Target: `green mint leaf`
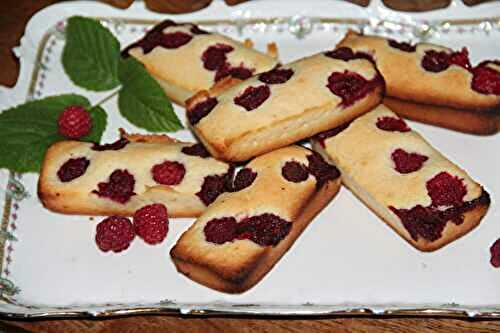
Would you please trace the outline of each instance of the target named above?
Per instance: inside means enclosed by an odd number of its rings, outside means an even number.
[[[153,132],[174,131],[184,128],[175,114],[171,103],[161,87],[149,74],[141,63],[131,57],[120,62],[119,69],[119,78],[122,83],[122,87],[119,93],[118,102],[120,112],[128,121],[137,126]]]
[[[75,16],[68,19],[66,30],[66,42],[62,56],[62,63],[65,71],[72,81],[79,86],[94,91],[105,91],[117,87],[120,83],[118,77],[118,64],[120,57],[120,44],[110,31],[95,20],[88,18]]]
[[[16,172],[38,172],[47,148],[57,141],[66,139],[58,133],[57,119],[67,106],[76,105],[83,106],[90,112],[93,122],[91,133],[80,140],[85,141],[92,141],[99,142],[106,125],[107,114],[99,107],[90,108],[90,103],[85,97],[72,94],[49,97],[30,102],[11,108],[0,113],[0,168],[6,168]]]

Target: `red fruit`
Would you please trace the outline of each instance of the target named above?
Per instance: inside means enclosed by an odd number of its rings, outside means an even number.
[[[120,252],[128,248],[135,236],[134,229],[129,219],[124,217],[116,216],[112,216],[105,219],[97,225],[95,240],[97,245],[101,251],[106,252],[110,251],[116,252]]]
[[[308,168],[309,173],[313,175],[316,179],[317,182],[315,187],[319,188],[323,186],[327,182],[331,180],[337,179],[340,175],[340,171],[336,167],[325,162],[322,156],[316,152],[312,152],[312,154],[308,155],[307,158],[309,163]]]
[[[195,125],[202,119],[208,115],[215,107],[219,103],[215,97],[210,97],[196,104],[191,108],[187,110],[187,117],[191,125]]]
[[[68,182],[79,177],[85,173],[90,163],[90,161],[84,157],[80,157],[82,158],[70,159],[61,166],[57,173],[58,177],[61,182]]]
[[[411,130],[403,119],[392,117],[386,116],[384,117],[378,118],[377,121],[376,126],[380,129],[386,131],[390,131],[407,132]]]
[[[237,224],[236,233],[237,234],[236,238],[241,239],[249,239],[262,246],[275,246],[289,234],[293,224],[285,220],[276,215],[268,213],[263,214],[247,218]]]
[[[58,122],[59,133],[64,136],[71,139],[78,139],[87,135],[90,133],[92,126],[92,120],[91,116],[84,107],[75,105],[66,107],[63,112],[59,115]]]
[[[257,173],[255,172],[250,168],[244,168],[240,170],[239,171],[234,180],[233,185],[233,191],[236,192],[244,189],[248,187],[253,183],[257,176]]]
[[[152,176],[155,181],[160,184],[165,185],[176,185],[180,183],[183,179],[186,171],[184,165],[178,162],[172,161],[165,161],[160,164],[154,165],[151,170]]]
[[[441,52],[433,50],[426,51],[421,63],[422,67],[428,71],[433,72],[440,72],[446,70],[450,66],[448,53],[441,51]]]
[[[388,42],[389,45],[394,48],[398,49],[402,51],[411,53],[416,51],[416,46],[406,42],[399,42],[395,40],[391,39],[389,39]]]
[[[426,186],[428,193],[432,200],[432,206],[436,207],[441,206],[458,206],[463,204],[463,199],[467,192],[467,190],[462,179],[457,176],[453,176],[446,172],[441,172],[428,181],[427,180]]]
[[[286,82],[293,76],[294,72],[292,69],[288,69],[276,67],[271,70],[260,74],[258,78],[261,82],[269,84],[282,84]]]
[[[392,160],[395,164],[395,168],[399,173],[406,174],[414,172],[419,170],[422,166],[424,162],[428,160],[428,157],[417,153],[409,153],[402,149],[395,149],[391,155]]]
[[[186,33],[182,32],[172,32],[174,33],[169,33],[163,34],[161,42],[161,46],[168,49],[173,49],[178,48],[190,42],[193,37],[190,35]]]
[[[220,43],[215,45],[211,46],[204,51],[201,58],[205,69],[212,71],[218,70],[224,66],[227,58],[225,54],[231,52],[235,49],[232,46]]]
[[[226,242],[234,240],[236,237],[236,230],[237,222],[234,217],[221,217],[223,218],[218,218],[208,221],[204,228],[205,239],[209,242],[217,244],[222,244]]]
[[[122,51],[122,57],[129,57],[128,52],[129,50],[137,47],[141,47],[144,54],[147,54],[153,50],[157,46],[162,45],[163,39],[163,30],[170,27],[179,25],[171,20],[165,20],[160,23],[152,28],[142,39],[130,45]]]
[[[370,54],[363,52],[353,52],[352,48],[346,47],[341,47],[334,50],[323,53],[326,54],[324,55],[331,58],[340,60],[347,61],[355,59],[364,59],[368,60],[373,63],[374,63],[374,59],[373,58]]]
[[[210,33],[198,27],[197,25],[193,24],[191,26],[190,32],[196,35],[203,34],[208,34]]]
[[[152,204],[143,207],[136,211],[133,218],[134,227],[136,234],[140,237],[147,243],[152,245],[160,243],[164,240],[167,234],[169,221],[168,220],[168,215],[166,207],[162,204]]]
[[[490,262],[493,267],[498,268],[500,267],[500,238],[499,238],[491,245],[490,249],[491,259],[490,257]]]
[[[449,56],[449,60],[450,64],[454,64],[469,70],[471,69],[471,67],[468,55],[468,51],[465,47],[460,51],[454,52]]]
[[[367,80],[357,73],[348,71],[347,70],[342,73],[338,72],[333,72],[328,78],[327,86],[332,93],[342,98],[342,102],[340,104],[343,106],[349,106],[366,95],[382,82],[379,76],[370,81]]]
[[[307,180],[309,173],[306,167],[301,163],[294,161],[287,161],[282,168],[282,175],[287,181],[298,183]]]
[[[226,62],[223,66],[218,69],[217,69],[214,81],[217,82],[224,78],[228,76],[242,80],[244,80],[252,76],[255,69],[246,68],[243,64],[239,64],[241,65],[237,67],[234,67],[230,64]]]
[[[97,151],[120,150],[130,143],[128,139],[124,138],[120,138],[120,139],[114,142],[109,144],[105,144],[101,145],[101,144],[94,143],[91,149]]]
[[[203,158],[207,158],[211,156],[210,154],[206,149],[201,143],[198,143],[191,146],[183,147],[181,151],[185,154],[188,155],[193,156],[197,156]]]
[[[232,178],[234,170],[235,169],[231,168],[226,174],[206,176],[201,187],[200,191],[196,193],[196,194],[205,205],[207,206],[217,199],[219,195],[231,189],[230,182]]]
[[[122,170],[116,169],[110,176],[108,182],[102,182],[98,183],[98,190],[94,190],[91,192],[96,194],[100,197],[106,197],[112,200],[123,204],[130,200],[131,197],[137,193],[134,193],[135,180],[134,176],[130,174],[127,170]]]
[[[257,108],[267,100],[270,96],[270,88],[266,85],[260,85],[262,86],[254,87],[250,86],[245,89],[241,94],[234,98],[234,104],[244,107],[247,111],[251,111]]]
[[[471,86],[473,90],[485,94],[489,94],[500,95],[500,72],[494,69],[486,66],[492,63],[496,64],[500,67],[500,61],[485,61],[480,64],[473,69],[472,68],[473,77]]]

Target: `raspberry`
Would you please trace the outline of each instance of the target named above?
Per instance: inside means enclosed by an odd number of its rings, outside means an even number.
[[[136,211],[133,218],[134,227],[136,234],[140,237],[147,243],[152,245],[160,243],[165,239],[168,231],[168,215],[166,207],[162,204],[152,204],[143,207]]]
[[[458,206],[463,204],[463,197],[466,195],[467,191],[462,179],[457,176],[453,176],[446,172],[441,172],[428,181],[427,180],[426,186],[428,193],[432,200],[432,206],[436,207],[441,206]]]
[[[327,182],[331,180],[337,179],[340,175],[340,171],[336,167],[325,162],[322,156],[316,152],[312,152],[312,154],[308,155],[307,158],[309,163],[308,166],[308,171],[315,177],[317,182],[316,184],[317,188],[321,187]]]
[[[244,168],[240,170],[239,171],[234,180],[233,185],[233,191],[236,192],[244,189],[248,187],[253,183],[257,176],[257,173],[255,172],[250,168]]]
[[[490,257],[490,262],[493,267],[498,268],[500,267],[500,238],[499,238],[491,245],[490,249],[491,259]]]
[[[181,151],[185,154],[188,155],[193,156],[197,156],[203,158],[207,158],[211,156],[210,154],[206,149],[201,143],[198,143],[191,146],[183,147]]]
[[[500,61],[486,61],[481,63],[472,70],[473,76],[472,83],[471,85],[473,90],[485,94],[491,94],[500,95],[500,72],[494,69],[486,66],[491,63],[496,64],[500,66]]]
[[[211,46],[204,51],[201,58],[205,69],[212,71],[218,70],[224,66],[226,62],[226,53],[232,52],[235,49],[231,46],[222,43]]]
[[[63,112],[59,115],[58,122],[59,133],[63,136],[72,139],[78,139],[87,135],[90,133],[92,126],[92,119],[90,115],[83,106],[67,106]]]
[[[215,97],[210,97],[196,104],[191,108],[187,110],[187,117],[191,125],[195,125],[202,119],[208,115],[215,107],[219,103]]]
[[[252,76],[255,69],[246,68],[242,63],[239,67],[234,67],[230,64],[226,62],[223,66],[217,69],[216,74],[214,79],[216,83],[217,82],[224,78],[228,76],[242,80],[244,80]]]
[[[368,60],[373,63],[374,63],[374,59],[373,58],[370,54],[363,52],[353,52],[352,48],[346,47],[341,47],[334,50],[325,52],[324,55],[331,58],[340,60],[347,61],[355,59],[364,59]]]
[[[168,49],[173,49],[178,48],[190,42],[193,36],[183,32],[172,32],[174,33],[169,33],[163,34],[160,45]]]
[[[386,131],[390,131],[407,132],[411,130],[403,119],[392,117],[386,116],[384,117],[378,118],[377,121],[376,126],[380,129]]]
[[[422,67],[428,71],[433,72],[440,72],[446,70],[450,65],[449,60],[449,56],[446,52],[442,51],[441,52],[432,50],[426,51],[421,63]]]
[[[282,84],[286,82],[293,76],[294,72],[292,69],[288,69],[276,67],[271,70],[263,73],[258,76],[259,81],[269,84]]]
[[[285,220],[276,215],[268,213],[265,213],[260,215],[247,218],[237,224],[236,234],[238,239],[249,239],[262,246],[275,246],[289,234],[293,224]]]
[[[57,174],[61,182],[68,182],[79,177],[85,173],[90,163],[88,159],[84,157],[80,157],[82,158],[70,159],[63,164],[58,171]]]
[[[351,106],[355,101],[364,97],[377,86],[381,84],[382,80],[379,76],[370,81],[367,80],[357,73],[348,71],[347,70],[342,73],[338,72],[333,72],[328,78],[327,86],[332,93],[342,98],[341,106]]]
[[[172,161],[165,161],[160,164],[157,164],[152,167],[151,171],[153,179],[158,183],[164,185],[176,185],[180,183],[183,179],[186,171],[184,165],[178,162]]]
[[[131,142],[125,138],[121,138],[113,143],[100,145],[101,144],[94,143],[91,149],[97,151],[117,150],[123,149],[123,148]]]
[[[307,180],[309,173],[304,165],[298,162],[294,161],[289,161],[285,163],[285,164],[282,168],[282,176],[287,180],[291,182],[295,182],[298,183]]]
[[[225,217],[221,218],[218,218],[208,221],[204,228],[205,239],[210,242],[218,244],[222,244],[226,242],[234,240],[236,237],[236,230],[237,222],[234,217]]]
[[[234,167],[230,167],[229,171],[226,174],[206,176],[201,187],[200,191],[196,193],[196,194],[205,205],[207,206],[217,199],[219,195],[231,189],[231,181],[233,177]]]
[[[464,68],[468,70],[471,70],[471,66],[468,55],[468,50],[464,47],[461,51],[457,51],[450,54],[449,59],[450,65],[453,64],[457,65]]]
[[[196,35],[203,34],[210,34],[210,33],[200,28],[196,25],[195,24],[191,24],[191,27],[190,32]]]
[[[112,216],[105,219],[97,225],[95,240],[97,245],[101,251],[105,252],[112,251],[117,253],[127,249],[135,236],[132,224],[128,218],[117,216]]]
[[[133,192],[135,184],[135,178],[126,170],[122,170],[116,169],[110,176],[108,182],[102,182],[98,183],[98,190],[93,190],[92,193],[96,194],[100,197],[106,197],[112,200],[123,204],[130,200],[131,197],[137,193]]]
[[[243,93],[234,98],[234,104],[244,107],[247,111],[251,111],[257,108],[262,104],[269,98],[270,94],[270,88],[266,85],[260,85],[262,86],[254,87],[250,86],[245,89]]]
[[[397,149],[392,152],[391,157],[395,164],[395,168],[399,173],[406,174],[414,172],[418,170],[422,167],[423,163],[428,160],[428,157],[417,153],[409,153],[402,149]]]
[[[408,53],[415,52],[416,50],[416,46],[406,42],[399,42],[395,40],[391,39],[389,39],[388,42],[388,44],[392,47]]]

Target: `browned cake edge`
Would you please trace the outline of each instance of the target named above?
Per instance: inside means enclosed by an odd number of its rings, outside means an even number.
[[[170,254],[175,265],[178,271],[193,280],[208,287],[227,293],[241,293],[248,290],[260,281],[272,268],[293,244],[307,226],[318,213],[333,199],[340,189],[340,177],[327,183],[304,204],[302,212],[293,222],[293,226],[288,236],[275,247],[268,247],[259,258],[255,258],[247,267],[243,267],[239,270],[246,273],[232,278],[219,273],[199,262],[191,262],[184,259],[177,251],[176,245],[171,249]]]

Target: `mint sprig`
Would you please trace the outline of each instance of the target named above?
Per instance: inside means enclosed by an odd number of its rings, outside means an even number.
[[[119,92],[118,103],[120,112],[128,121],[137,126],[153,132],[170,131],[174,131],[182,128],[183,126],[175,114],[172,105],[166,96],[163,90],[153,78],[148,73],[142,64],[133,58],[129,58],[120,62],[119,71],[119,77],[122,83],[122,88]]]
[[[83,17],[75,16],[68,19],[66,31],[66,42],[62,57],[62,63],[65,70],[72,81],[77,85],[86,89],[94,91],[105,91],[119,86],[120,82],[118,78],[118,65],[120,54],[120,44],[113,34],[96,20]]]
[[[130,122],[138,127],[154,132],[175,131],[184,128],[174,112],[172,104],[161,87],[155,79],[151,77],[142,64],[132,58],[124,60],[120,58],[120,44],[110,31],[96,20],[83,17],[76,16],[69,19],[66,31],[67,40],[64,49],[62,59],[65,71],[76,85],[91,90],[100,91],[113,89],[121,85],[118,95],[118,105],[121,114]]]
[[[92,117],[92,132],[79,140],[99,143],[106,125],[107,116],[103,109],[97,106],[90,108],[90,102],[85,97],[73,94],[48,97],[40,100],[33,101],[11,108],[0,113],[0,168],[7,168],[12,171],[21,173],[28,172],[38,172],[47,148],[55,142],[67,139],[58,133],[58,124],[57,120],[66,107],[76,105],[85,107]]]

